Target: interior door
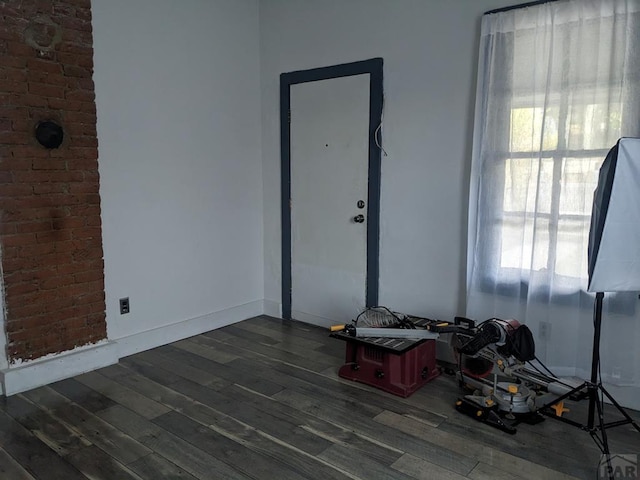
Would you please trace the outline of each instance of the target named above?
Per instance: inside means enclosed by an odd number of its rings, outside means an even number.
[[[291,260],[291,316],[295,319],[323,326],[350,321],[365,307],[367,286],[367,237],[370,106],[370,73],[293,84],[290,88]]]

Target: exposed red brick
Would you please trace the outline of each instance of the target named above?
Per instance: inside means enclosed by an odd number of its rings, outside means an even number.
[[[87,54],[93,57],[93,51],[92,47],[73,42],[62,41],[58,46],[57,52],[71,53],[82,54]]]
[[[58,73],[62,73],[62,65],[57,62],[35,58],[27,59],[27,67],[30,72],[35,72]]]
[[[27,82],[27,72],[21,69],[13,68],[4,69],[4,78],[11,82]]]
[[[20,197],[30,195],[34,192],[30,185],[18,184],[7,184],[9,185],[4,185],[0,187],[0,194],[4,196],[15,197]]]
[[[22,145],[27,144],[29,140],[27,136],[22,132],[0,132],[0,143],[7,144]]]
[[[40,219],[51,219],[50,208],[39,208],[20,210],[10,206],[2,211],[2,218],[3,222],[21,222]],[[3,203],[7,203],[7,199],[2,199]],[[3,260],[6,256],[6,250],[3,254]]]
[[[47,221],[40,221],[19,223],[15,224],[18,233],[33,233],[38,232],[47,231],[52,229],[52,225],[51,221],[45,220]]]
[[[55,74],[44,72],[30,72],[29,77],[29,82],[40,83],[57,86],[65,87],[71,84],[73,79],[70,79],[63,74]],[[50,108],[50,102],[49,105]]]
[[[84,177],[81,172],[65,170],[66,171],[50,171],[52,172],[39,171],[31,169],[27,171],[16,171],[14,174],[14,181],[17,183],[37,183],[37,184],[49,182],[80,182],[84,181]]]
[[[8,297],[13,297],[27,293],[38,291],[38,284],[34,283],[11,283],[5,286],[5,295]]]
[[[21,246],[19,250],[19,256],[23,258],[29,258],[41,256],[54,252],[54,243],[45,244],[25,245]],[[10,295],[7,294],[8,301],[10,299]]]
[[[69,192],[74,194],[78,193],[93,194],[97,194],[99,191],[99,183],[83,182],[82,183],[72,184],[69,185]]]
[[[73,90],[65,92],[65,99],[70,100],[75,100],[83,102],[95,102],[95,93],[91,90],[83,90],[79,89],[77,90]]]
[[[100,238],[101,234],[101,227],[84,227],[82,228],[77,228],[72,231],[72,237],[75,239]]]
[[[50,85],[45,83],[29,82],[28,87],[29,93],[35,95],[43,97],[52,98],[64,98],[65,94],[65,89],[63,86],[55,85]],[[44,106],[47,106],[47,102],[45,102]]]
[[[0,91],[7,93],[27,93],[27,84],[20,81],[16,81],[5,79],[2,80],[0,80]]]
[[[64,158],[37,158],[32,160],[32,166],[33,170],[65,170],[67,162]]]
[[[33,192],[36,194],[59,193],[66,193],[69,189],[68,184],[64,183],[43,183],[39,184],[33,184]]]
[[[31,0],[33,3],[33,7],[40,13],[50,14],[54,12],[54,5],[62,2],[55,2],[55,3],[50,0]]]
[[[90,10],[90,4],[91,4],[90,0],[67,0],[66,4],[67,3],[68,3],[77,7],[83,8],[86,10]]]
[[[82,227],[86,225],[86,217],[82,216],[79,217],[67,216],[52,219],[52,230],[67,230],[69,231],[73,229]]]
[[[29,107],[48,107],[48,100],[46,96],[40,95],[34,92],[42,91],[46,93],[46,88],[49,87],[45,84],[35,84],[36,86],[31,89],[29,94],[21,97],[22,101],[22,105]],[[36,110],[32,109],[29,112],[31,118],[36,111]],[[44,85],[45,90],[38,86],[36,85]],[[46,111],[41,112],[46,115]],[[61,88],[59,87],[51,87],[54,88]]]
[[[74,16],[64,16],[60,18],[61,23],[65,30],[66,31],[73,30],[84,33],[92,31],[92,27],[91,22],[86,20],[82,18],[77,18],[74,12]]]
[[[19,246],[21,247],[25,245],[32,245],[37,243],[36,237],[34,233],[20,233],[22,234],[8,235],[3,237],[3,246],[6,247]]]
[[[96,137],[97,134],[96,129],[96,124],[81,123],[73,122],[69,122],[67,125],[70,134],[74,136],[78,135],[79,136],[91,136]]]
[[[99,205],[76,205],[78,206],[73,206],[69,208],[70,216],[74,216],[87,217],[93,216],[100,215],[100,209]]]
[[[39,283],[39,289],[46,290],[56,288],[63,286],[68,285],[75,283],[75,277],[72,275],[58,275],[58,276],[51,278],[45,280]]]
[[[92,42],[92,34],[91,29],[86,30],[76,29],[71,28],[67,27],[67,28],[62,29],[62,40],[66,42],[74,41],[80,45],[85,46],[91,46]]]
[[[75,8],[74,6],[67,4],[61,4],[59,3],[53,6],[53,12],[54,16],[71,17],[76,15]]]
[[[13,26],[9,24],[4,25],[0,26],[0,39],[6,40],[21,41],[23,36],[18,32],[16,30]]]
[[[6,247],[3,249],[2,256],[3,260],[10,261],[14,261],[17,266],[17,268],[21,268],[23,263],[19,256],[18,257],[19,251],[19,247]],[[14,271],[15,269],[5,265],[5,273]]]
[[[0,118],[0,132],[9,132],[13,130],[12,127],[12,120],[7,118]]]
[[[3,222],[0,222],[0,236],[7,235],[9,235],[17,233],[17,229],[15,224],[7,224]]]
[[[34,49],[22,42],[18,41],[13,41],[9,40],[7,44],[7,55],[18,57],[32,58],[35,57],[36,53]]]
[[[53,243],[55,248],[59,242],[67,241],[71,239],[72,235],[71,231],[67,230],[52,230],[48,231],[38,232],[37,231],[36,236],[37,243],[42,244],[48,244]]]
[[[29,322],[28,318],[36,316],[41,314],[43,310],[43,306],[40,304],[32,304],[28,305],[22,305],[12,308],[12,314],[19,318],[21,318],[20,322],[13,322],[21,327],[19,328],[28,329],[34,326],[39,326],[41,321],[33,322]]]
[[[87,53],[71,52],[60,52],[57,56],[58,60],[62,63],[70,66],[75,65],[81,67],[87,68],[90,70],[92,69],[94,64],[92,55],[88,52]]]
[[[0,57],[0,67],[23,68],[27,65],[27,58],[17,57],[12,57],[6,54],[1,56]]]
[[[64,65],[64,74],[68,77],[91,78],[92,72],[91,66],[88,67],[75,65]]]
[[[81,111],[77,112],[73,111],[65,113],[65,119],[70,122],[85,123],[93,125],[96,123],[96,116],[95,112],[85,112]],[[80,150],[73,148],[71,152],[76,152]],[[87,149],[87,151],[96,151],[92,147],[91,149]]]
[[[32,0],[28,2],[0,2],[0,106],[0,241],[2,245],[2,266],[5,293],[7,352],[11,360],[27,360],[70,349],[106,338],[103,253],[102,249],[94,84],[92,79],[93,59],[90,0]],[[38,15],[47,15],[62,28],[62,41],[51,51],[38,51],[25,43],[24,31]],[[63,125],[65,132],[64,142],[58,149],[48,150],[39,145],[34,138],[35,125],[42,120],[53,120]]]
[[[32,159],[28,158],[2,157],[4,158],[0,158],[0,171],[6,172],[11,176],[11,172],[22,171],[27,171],[31,169],[31,165]],[[16,148],[14,145],[12,148]]]
[[[91,21],[92,18],[91,11],[89,8],[76,7],[76,17],[84,20]]]
[[[85,136],[77,135],[72,138],[72,143],[71,141],[72,146],[89,147],[97,147],[97,138],[90,136]]]
[[[101,270],[95,270],[91,271],[87,271],[75,274],[74,277],[74,281],[77,283],[84,283],[91,282],[97,280],[103,279],[104,275]]]
[[[85,224],[88,226],[101,226],[101,217],[97,216],[92,216],[94,217],[85,217]]]
[[[14,132],[32,132],[34,128],[33,122],[27,118],[22,118],[18,119],[12,119],[12,128]],[[40,150],[34,151],[35,156],[44,156],[44,154],[40,154]]]

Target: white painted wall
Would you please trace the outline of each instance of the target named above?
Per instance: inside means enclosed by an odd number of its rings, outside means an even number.
[[[242,305],[252,305],[246,312],[261,313],[263,294],[263,248],[259,36],[258,0],[92,0],[98,129],[108,334],[110,340],[122,340],[126,353],[219,326],[228,310],[242,316]],[[130,297],[131,313],[120,316],[118,298]],[[191,330],[182,328],[182,321],[191,321]]]
[[[512,4],[514,0],[295,0],[262,0],[260,4],[263,143],[265,262],[265,297],[272,310],[278,310],[281,298],[279,92],[279,73],[380,57],[384,58],[385,117],[384,146],[389,155],[382,160],[380,259],[380,290],[379,303],[399,311],[448,319],[464,311],[468,185],[480,18],[484,11]]]

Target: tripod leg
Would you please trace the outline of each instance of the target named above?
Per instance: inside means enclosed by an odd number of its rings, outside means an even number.
[[[609,451],[608,441],[604,419],[603,405],[601,400],[598,396],[598,390],[595,390],[593,393],[596,397],[594,402],[597,410],[598,420],[598,426],[592,429],[591,434],[593,436],[597,435],[597,431],[599,430],[601,435],[601,443],[600,447],[602,451],[602,453],[608,456],[610,452]]]
[[[597,292],[594,305],[594,335],[592,355],[591,382],[589,394],[588,423],[589,431],[592,431],[594,427],[594,422],[595,406],[598,401],[598,394],[596,389],[599,382],[600,350],[601,327],[604,292]]]
[[[598,429],[591,429],[590,433],[594,440],[599,446],[606,460],[608,476],[609,480],[614,480],[613,470],[611,466],[611,461],[608,441],[604,419],[603,407],[601,399],[598,396],[598,389],[596,389],[591,392],[594,397],[591,405],[595,404],[597,411],[599,424]],[[597,430],[600,429],[600,439],[597,435]],[[602,388],[600,384],[597,388]]]

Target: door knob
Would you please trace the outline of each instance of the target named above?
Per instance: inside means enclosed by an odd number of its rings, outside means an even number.
[[[353,218],[353,221],[356,223],[363,223],[365,220],[364,215],[360,214]]]

